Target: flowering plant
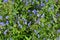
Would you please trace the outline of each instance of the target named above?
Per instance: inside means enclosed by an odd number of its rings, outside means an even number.
[[[60,32],[60,0],[55,0],[57,1],[53,0],[0,0],[0,40],[59,40]]]

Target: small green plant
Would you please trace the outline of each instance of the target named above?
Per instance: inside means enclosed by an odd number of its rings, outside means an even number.
[[[57,1],[53,0],[0,0],[0,40],[59,40],[60,32],[60,0],[55,0]]]

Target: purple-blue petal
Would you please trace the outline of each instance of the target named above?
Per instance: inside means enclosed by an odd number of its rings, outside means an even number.
[[[8,0],[3,0],[3,2],[8,2]]]
[[[30,10],[27,11],[30,12]]]
[[[9,23],[9,21],[6,21],[6,25],[10,24]]]
[[[31,24],[31,20],[28,24],[29,28]]]
[[[32,12],[36,15],[37,14],[37,10],[34,9]]]
[[[0,19],[2,19],[2,16],[0,16]]]
[[[44,0],[47,2],[48,2],[48,0]]]
[[[1,26],[5,26],[4,22],[0,22],[0,24]]]
[[[41,3],[41,6],[45,6],[45,4],[43,3]]]
[[[10,18],[8,17],[10,16],[6,16],[6,19]]]
[[[4,35],[6,35],[8,30],[5,30],[4,33]]]

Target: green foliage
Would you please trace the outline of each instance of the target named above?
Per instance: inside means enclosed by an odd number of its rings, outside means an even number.
[[[60,34],[60,0],[57,1],[59,2],[57,2],[54,0],[49,0],[47,1],[49,2],[45,2],[48,0],[16,0],[11,1],[13,0],[8,0],[8,2],[3,2],[5,1],[0,0],[0,40],[57,40],[57,38]],[[8,17],[9,18],[6,17],[7,15]]]

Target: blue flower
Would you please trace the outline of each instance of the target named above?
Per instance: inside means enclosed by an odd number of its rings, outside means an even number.
[[[30,10],[27,11],[30,12]]]
[[[2,19],[2,16],[0,16],[0,19]]]
[[[37,10],[34,9],[32,12],[36,15],[37,15]]]
[[[3,0],[4,3],[5,1],[5,3],[9,1],[7,0]]]
[[[5,26],[4,22],[0,22],[0,24],[1,26]]]
[[[37,35],[38,34],[37,30],[34,30],[34,31],[36,34]]]
[[[60,15],[58,12],[56,15],[58,18]]]
[[[27,6],[29,2],[26,2],[26,4]]]
[[[32,14],[29,14],[29,16],[32,16]]]
[[[18,20],[18,27],[21,28],[22,28],[22,26]]]
[[[40,19],[39,17],[36,21],[37,24],[40,24]]]
[[[51,8],[54,12],[54,5],[51,5]]]
[[[45,6],[45,4],[43,3],[41,3],[41,6]]]
[[[51,24],[48,24],[48,27],[51,27]]]
[[[58,28],[57,33],[60,33],[60,29],[59,30]]]
[[[17,21],[18,24],[21,24],[19,23],[21,22]]]
[[[29,28],[31,24],[31,20],[28,24],[28,26]]]
[[[22,28],[22,25],[20,24],[18,24],[19,28]]]
[[[22,21],[24,21],[24,24],[27,24],[27,20],[26,19]]]
[[[8,31],[9,30],[5,30],[4,33],[4,35],[6,35]]]
[[[38,35],[37,35],[39,39],[40,37],[39,33]]]
[[[24,21],[24,24],[27,24],[27,21]]]
[[[54,11],[54,5],[52,5],[48,8],[48,12],[52,11],[50,10]]]
[[[48,0],[44,0],[47,2],[48,2]]]
[[[34,3],[35,2],[32,2],[32,6]]]
[[[10,18],[8,17],[10,16],[6,16],[6,19]]]
[[[9,23],[9,21],[6,21],[6,25],[10,24]]]

